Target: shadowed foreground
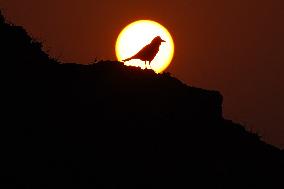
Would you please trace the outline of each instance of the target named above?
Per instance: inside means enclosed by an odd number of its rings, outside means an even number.
[[[1,159],[0,168],[1,188],[15,187],[22,188],[136,188],[255,188],[282,188],[284,157],[282,151],[261,141],[257,135],[246,131],[244,127],[222,117],[222,96],[217,92],[190,87],[167,74],[157,74],[149,70],[144,71],[137,68],[127,67],[118,62],[101,62],[91,65],[61,64],[49,58],[41,49],[41,44],[32,40],[21,27],[11,26],[4,23],[4,19],[0,16],[0,58],[3,81],[1,93]]]

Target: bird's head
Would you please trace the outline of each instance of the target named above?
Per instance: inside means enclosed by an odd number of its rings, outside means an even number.
[[[163,40],[160,36],[156,36],[152,41],[151,43],[160,44],[163,42],[167,42]]]

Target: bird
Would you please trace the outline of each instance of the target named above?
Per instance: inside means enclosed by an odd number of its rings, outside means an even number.
[[[140,59],[141,61],[145,61],[145,68],[147,64],[147,60],[149,63],[150,68],[152,66],[150,65],[152,61],[155,57],[159,51],[159,48],[162,42],[166,42],[160,36],[156,36],[151,42],[141,49],[141,50],[131,57],[123,60],[121,61],[125,62],[134,59]]]

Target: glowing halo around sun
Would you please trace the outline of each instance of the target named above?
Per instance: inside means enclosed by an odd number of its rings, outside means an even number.
[[[116,54],[118,61],[121,61],[134,55],[145,46],[151,42],[156,36],[160,36],[163,40],[167,41],[161,44],[160,48],[158,53],[151,63],[151,68],[149,66],[147,62],[147,66],[148,70],[152,68],[155,72],[160,73],[166,69],[172,61],[174,53],[174,43],[171,35],[167,29],[159,23],[149,20],[140,20],[132,23],[127,26],[122,30],[117,39],[115,48]],[[128,66],[133,66],[140,67],[145,70],[145,62],[138,59],[134,59],[123,63]]]

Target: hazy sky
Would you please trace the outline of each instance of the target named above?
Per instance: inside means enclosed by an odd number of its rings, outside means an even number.
[[[249,129],[261,134],[265,140],[278,146],[284,148],[284,30],[284,0],[278,0],[178,0],[161,0],[157,1],[149,0],[139,1],[93,0],[0,0],[0,7],[10,22],[23,26],[36,38],[44,42],[45,48],[52,55],[66,62],[88,63],[96,58],[115,60],[114,44],[119,33],[130,22],[140,19],[149,19],[162,23],[172,34],[175,42],[176,50],[174,60],[168,69],[173,75],[189,85],[214,90],[218,90],[224,95],[224,115],[228,118],[244,124]]]

